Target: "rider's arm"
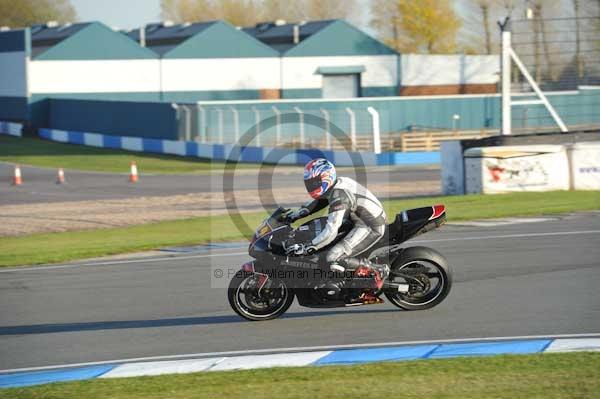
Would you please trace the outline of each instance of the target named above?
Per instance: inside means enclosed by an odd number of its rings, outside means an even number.
[[[303,205],[302,208],[303,208],[307,209],[309,213],[308,212],[309,215],[317,212],[325,208],[329,203],[328,199],[321,197],[323,198],[316,199],[312,201],[309,203]]]
[[[335,190],[332,194],[330,199],[328,219],[325,227],[321,232],[321,233],[314,238],[311,243],[317,250],[326,246],[332,242],[337,237],[338,231],[351,209],[351,202],[346,192],[339,190]]]
[[[321,198],[312,201],[303,205],[299,208],[291,213],[289,218],[292,222],[306,217],[323,209],[328,205],[329,201],[325,198]]]

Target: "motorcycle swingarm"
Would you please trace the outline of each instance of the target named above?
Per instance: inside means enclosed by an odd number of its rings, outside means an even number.
[[[391,271],[393,272],[389,273],[395,277],[399,277],[403,278],[408,281],[409,281],[422,285],[422,282],[411,273],[404,273],[395,271]],[[424,269],[424,272],[426,272],[426,269]],[[413,273],[416,274],[420,274],[418,273]]]

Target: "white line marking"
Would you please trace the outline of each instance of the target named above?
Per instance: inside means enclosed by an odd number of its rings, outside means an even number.
[[[557,218],[507,218],[503,219],[483,220],[470,221],[458,222],[449,222],[448,225],[457,226],[480,227],[493,227],[513,225],[517,224],[536,223],[560,220]]]
[[[0,269],[0,273],[7,272],[16,272],[33,271],[70,268],[79,267],[102,266],[137,263],[145,263],[167,261],[172,261],[192,259],[198,258],[234,256],[247,255],[247,252],[235,252],[233,253],[204,254],[184,256],[175,256],[156,258],[139,259],[129,260],[119,260],[102,262],[88,263],[74,264],[50,266],[38,266],[4,269]]]
[[[102,262],[49,266],[29,267],[4,269],[0,269],[0,273],[15,272],[21,272],[69,268],[88,266],[103,266],[123,264],[144,263],[170,261],[186,260],[199,258],[237,256],[247,255],[247,252],[235,252],[233,253],[213,253],[183,256],[176,256],[157,258],[138,259],[130,260],[119,260]],[[450,238],[429,240],[421,240],[409,241],[416,244],[425,243],[480,240],[495,239],[525,238],[538,237],[569,235],[600,234],[600,230],[586,230],[582,231],[553,232],[549,233],[531,233],[473,237]]]
[[[525,336],[494,337],[478,338],[469,338],[438,340],[407,341],[393,342],[337,345],[333,346],[291,347],[286,348],[264,349],[232,351],[185,354],[121,359],[104,361],[79,363],[58,365],[23,368],[0,370],[0,373],[10,373],[28,371],[48,370],[66,368],[107,364],[120,364],[134,362],[166,360],[215,357],[258,354],[291,353],[299,352],[322,351],[361,348],[372,348],[390,346],[399,346],[429,344],[460,343],[476,342],[481,341],[485,342],[494,341],[526,340],[541,339],[578,338],[591,338],[600,337],[600,333],[586,333],[582,334],[533,335]]]
[[[450,241],[460,241],[479,240],[494,239],[517,238],[542,237],[549,236],[571,235],[594,234],[600,234],[600,230],[588,230],[584,231],[557,232],[545,233],[529,233],[521,234],[499,235],[494,236],[472,237],[453,238],[441,239],[427,240],[411,241],[417,243],[443,242]]]

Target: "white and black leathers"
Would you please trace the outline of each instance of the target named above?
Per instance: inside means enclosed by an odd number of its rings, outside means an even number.
[[[384,234],[386,222],[386,214],[380,201],[366,188],[351,178],[341,177],[336,180],[335,185],[320,198],[309,203],[300,208],[295,214],[299,217],[305,217],[322,209],[329,205],[329,212],[326,225],[323,229],[312,241],[309,245],[317,250],[327,246],[335,239],[344,220],[348,218],[354,223],[353,229],[337,244],[328,251],[326,259],[335,271],[338,263],[346,258],[356,257],[373,246]]]

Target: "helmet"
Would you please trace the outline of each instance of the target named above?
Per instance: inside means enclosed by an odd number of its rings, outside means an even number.
[[[307,163],[304,169],[304,182],[307,190],[313,199],[317,199],[324,195],[336,182],[336,171],[334,165],[326,159],[318,158]]]

